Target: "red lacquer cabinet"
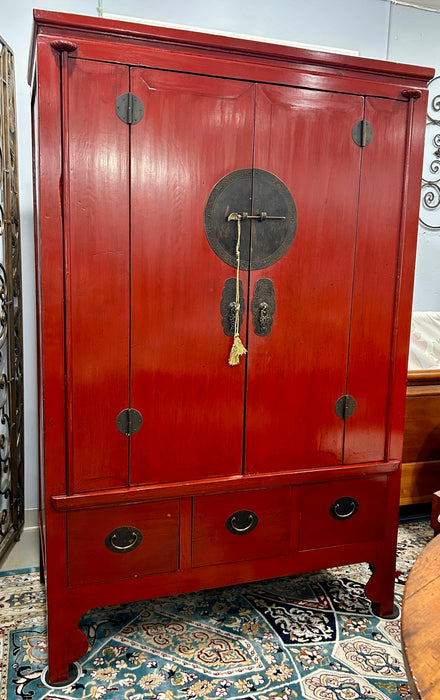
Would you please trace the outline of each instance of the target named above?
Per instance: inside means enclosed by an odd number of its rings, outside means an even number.
[[[76,626],[81,615],[91,607],[365,561],[375,570],[366,590],[380,616],[392,614],[407,353],[426,102],[427,69],[78,16],[36,11],[30,73],[34,116],[36,244],[38,292],[40,400],[41,528],[48,606],[49,670],[51,682],[65,679],[69,664],[86,653],[86,639]],[[227,361],[237,334],[247,349],[234,366]]]

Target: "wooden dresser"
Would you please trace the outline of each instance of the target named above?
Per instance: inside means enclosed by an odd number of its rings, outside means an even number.
[[[48,606],[49,678],[53,683],[67,678],[69,664],[84,655],[88,642],[77,626],[80,615],[92,607],[365,561],[375,570],[366,590],[379,615],[392,614],[407,357],[427,93],[428,69],[215,36],[92,18],[36,11],[30,70],[34,122],[40,390],[41,528]],[[227,360],[240,339],[247,351],[231,366]]]
[[[402,506],[420,503],[429,503],[432,498],[432,494],[440,488],[440,370],[436,369],[429,369],[408,372],[404,435],[402,472],[400,502]]]

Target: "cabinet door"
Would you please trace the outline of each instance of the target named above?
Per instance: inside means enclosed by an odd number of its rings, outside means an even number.
[[[116,419],[119,412],[128,405],[129,371],[129,150],[129,129],[116,115],[115,101],[118,96],[128,91],[129,72],[127,67],[104,63],[69,58],[68,83],[63,85],[63,129],[64,133],[63,174],[65,262],[66,351],[68,436],[69,492],[75,492],[128,485],[127,438],[116,429]]]
[[[130,484],[139,484],[239,474],[242,470],[244,378],[245,362],[232,369],[227,361],[232,340],[223,332],[220,305],[225,280],[234,277],[235,271],[215,254],[208,243],[204,229],[204,206],[213,187],[226,174],[237,169],[252,167],[255,87],[248,83],[145,69],[133,69],[130,88],[142,100],[145,114],[142,120],[131,128],[131,264],[132,276],[131,361],[131,405],[143,415],[143,427],[130,438]]]
[[[373,140],[363,151],[360,191],[358,236],[353,294],[353,312],[347,390],[357,401],[356,411],[346,422],[344,463],[383,460],[385,455],[386,422],[390,377],[390,351],[392,347],[394,310],[398,280],[397,263],[399,248],[407,115],[408,102],[376,98],[366,98],[365,116],[374,128]]]
[[[255,167],[270,171],[283,181],[294,198],[297,211],[297,231],[289,250],[275,263],[265,269],[252,271],[250,277],[250,297],[255,293],[257,281],[262,278],[270,279],[273,285],[276,305],[271,332],[265,336],[256,335],[249,320],[245,466],[245,472],[261,472],[342,463],[344,423],[335,413],[336,400],[346,393],[346,385],[355,245],[356,238],[361,150],[352,139],[353,125],[363,117],[363,97],[274,86],[260,86],[257,95],[255,150]],[[269,203],[263,207],[266,213],[276,215]],[[257,221],[253,227],[266,225]]]

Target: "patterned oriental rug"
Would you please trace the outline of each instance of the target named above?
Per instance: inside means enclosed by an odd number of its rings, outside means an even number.
[[[93,610],[81,619],[81,627],[89,637],[89,652],[81,661],[79,677],[69,687],[51,688],[45,682],[46,650],[44,591],[37,571],[13,572],[0,576],[0,700],[55,698],[59,699],[194,700],[238,699],[247,700],[398,700],[411,699],[404,670],[400,642],[400,620],[381,620],[373,616],[363,588],[370,574],[367,565],[361,564],[250,584]],[[418,554],[433,535],[427,520],[403,523],[399,529],[398,562],[396,577],[396,601],[400,606],[406,575]]]

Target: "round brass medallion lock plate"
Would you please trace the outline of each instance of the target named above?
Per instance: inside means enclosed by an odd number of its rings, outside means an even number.
[[[225,262],[232,267],[236,268],[237,220],[228,221],[228,217],[233,212],[244,216],[241,221],[240,268],[244,270],[254,270],[266,268],[279,260],[288,250],[295,236],[297,224],[297,211],[292,195],[284,183],[272,173],[258,169],[241,169],[229,173],[216,184],[209,195],[205,209],[204,218],[205,231],[209,243],[214,252]]]

